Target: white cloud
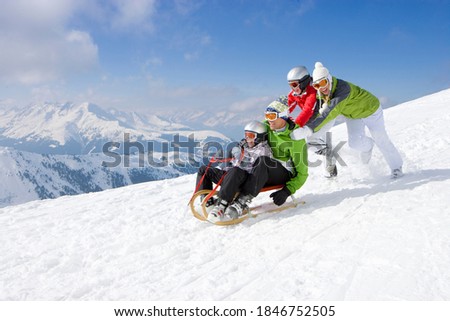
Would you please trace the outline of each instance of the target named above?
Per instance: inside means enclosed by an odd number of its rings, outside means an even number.
[[[308,12],[309,11],[314,8],[315,4],[315,0],[301,0],[298,8],[296,11],[297,14],[301,16]]]
[[[146,62],[145,63],[145,67],[152,66],[159,66],[163,64],[163,62],[162,58],[154,56],[153,56],[149,58],[148,58]]]
[[[157,0],[114,0],[114,10],[115,12],[112,17],[111,22],[112,27],[116,30],[130,29],[137,26],[140,30],[149,31],[154,31],[154,26],[152,20],[152,18],[156,12],[156,8]]]
[[[176,12],[182,15],[189,15],[198,10],[204,3],[203,1],[195,0],[197,1],[187,0],[174,0],[174,5]]]
[[[81,31],[73,30],[58,32],[50,32],[39,37],[23,33],[14,35],[14,41],[11,41],[11,36],[4,33],[0,34],[0,46],[2,49],[0,52],[0,81],[7,83],[18,83],[26,85],[44,83],[42,82],[50,81],[90,68],[96,64],[97,60],[98,50],[89,34]]]
[[[92,38],[87,32],[71,29],[66,26],[68,21],[82,2],[73,0],[19,0],[3,2],[0,12],[0,27],[2,31],[0,37],[0,81],[4,83],[32,85],[54,80],[92,67],[97,63],[98,55],[98,49]]]
[[[4,31],[8,32],[8,29],[21,30],[28,32],[34,31],[37,33],[47,29],[50,27],[61,26],[67,21],[83,1],[69,0],[16,0],[14,1],[2,1],[2,8],[0,11],[0,26]]]
[[[233,103],[230,107],[230,111],[237,112],[243,112],[248,111],[261,110],[261,108],[265,108],[273,99],[273,97],[265,96],[261,97],[252,97]]]
[[[197,52],[186,52],[184,55],[184,59],[187,61],[193,61],[198,59],[199,57],[199,53]]]
[[[59,97],[59,91],[58,91],[53,88],[48,87],[50,86],[43,86],[39,87],[36,87],[32,89],[31,94],[32,92],[33,101],[45,102],[46,101],[57,101],[62,97]]]
[[[210,45],[212,41],[211,36],[207,35],[202,35],[200,38],[200,44],[203,45]]]
[[[74,71],[91,67],[97,59],[98,53],[98,48],[91,37],[89,33],[81,31],[75,30],[71,30],[66,33],[62,46],[67,51],[64,56],[64,60],[68,58],[71,62],[71,66],[68,67],[64,62],[64,68],[72,72]]]
[[[146,32],[154,30],[152,20],[156,10],[157,0],[114,0],[108,3],[104,3],[99,0],[16,0],[3,2],[0,12],[0,57],[0,82],[8,84],[37,85],[65,78],[69,75],[92,69],[98,62],[98,47],[88,30],[82,30],[69,26],[76,20],[85,17],[92,19],[94,23],[100,23],[109,28],[123,32],[138,30]],[[158,60],[149,60],[150,64],[159,64]]]

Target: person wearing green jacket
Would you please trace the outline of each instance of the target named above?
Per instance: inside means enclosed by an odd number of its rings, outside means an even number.
[[[400,154],[390,139],[386,131],[383,116],[383,111],[380,105],[379,99],[366,90],[359,87],[349,82],[332,76],[322,63],[316,62],[313,74],[313,86],[317,91],[317,101],[316,103],[318,111],[314,119],[310,120],[305,126],[295,131],[292,136],[295,139],[301,139],[311,134],[320,130],[324,125],[333,120],[340,115],[344,116],[346,121],[348,136],[348,143],[350,147],[360,152],[360,157],[362,162],[367,164],[370,160],[374,144],[378,146],[391,170],[391,178],[397,178],[403,175],[402,168],[403,162]],[[366,126],[369,130],[371,138],[366,135],[365,130]]]
[[[285,203],[286,199],[302,187],[306,181],[308,176],[308,168],[307,145],[304,139],[298,140],[294,140],[290,137],[294,129],[299,128],[289,116],[287,101],[287,96],[282,96],[278,100],[274,101],[266,108],[264,125],[265,124],[267,128],[267,139],[272,152],[272,157],[264,156],[257,158],[250,173],[240,187],[240,194],[229,204],[220,200],[216,206],[222,206],[221,211],[214,212],[224,213],[223,217],[211,218],[215,221],[229,219],[234,219],[240,216],[248,206],[252,199],[257,196],[262,188],[266,186],[284,185],[284,187],[270,195],[276,205],[280,206]]]

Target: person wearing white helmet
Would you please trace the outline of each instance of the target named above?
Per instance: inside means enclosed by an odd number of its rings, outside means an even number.
[[[310,120],[314,119],[314,115],[317,115],[318,111],[316,100],[316,90],[312,85],[312,77],[305,66],[296,66],[289,71],[287,75],[287,80],[291,90],[288,95],[289,112],[292,113],[298,105],[300,112],[295,119],[295,123],[302,127],[308,124]],[[332,156],[331,136],[327,136],[327,132],[334,126],[334,120],[331,121],[319,131],[314,133],[312,132],[306,137],[308,145],[315,150],[316,154],[323,155],[325,162],[325,176],[329,178],[337,176],[336,160]]]
[[[313,86],[317,90],[319,103],[319,115],[310,122],[305,127],[293,134],[298,138],[304,137],[319,130],[329,122],[334,120],[337,116],[341,115],[345,117],[346,121],[348,136],[348,143],[350,147],[359,151],[361,159],[363,163],[368,163],[371,157],[374,144],[377,145],[383,155],[391,170],[391,178],[397,178],[403,176],[402,168],[403,162],[400,154],[390,139],[386,131],[383,116],[383,111],[380,105],[379,99],[366,90],[359,87],[349,82],[332,76],[328,70],[321,62],[316,62],[313,74]],[[371,138],[365,134],[365,126],[370,130]]]
[[[258,121],[252,121],[245,126],[244,131],[245,137],[239,142],[238,146],[233,147],[231,151],[232,160],[230,167],[223,170],[219,168],[208,168],[204,165],[200,167],[197,177],[197,184],[199,190],[204,189],[212,189],[212,184],[219,182],[223,175],[225,175],[219,191],[219,199],[209,214],[208,219],[213,222],[219,221],[224,219],[226,209],[240,189],[240,187],[247,177],[252,171],[254,164],[258,158],[263,156],[272,157],[272,152],[267,140],[267,130],[266,125]],[[214,200],[210,199],[209,206],[213,205]]]
[[[288,99],[289,113],[292,113],[297,105],[301,111],[295,119],[295,123],[302,127],[306,124],[313,114],[316,101],[316,91],[312,85],[312,79],[306,67],[302,66],[296,66],[289,71],[287,75],[287,80],[291,90],[288,95]]]

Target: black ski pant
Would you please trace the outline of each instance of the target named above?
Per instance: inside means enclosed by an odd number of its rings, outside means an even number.
[[[198,189],[198,190],[207,189],[213,189],[213,183],[216,184],[219,182],[223,175],[225,175],[220,187],[219,193],[218,194],[220,198],[230,203],[234,198],[236,194],[240,191],[241,186],[246,180],[249,175],[248,172],[238,167],[234,167],[226,171],[216,168],[210,168],[206,171],[207,167],[203,164],[199,169],[197,176],[197,181],[196,185],[197,187],[203,175],[205,175],[203,180]]]
[[[244,196],[249,194],[255,197],[257,196],[262,188],[266,186],[283,185],[290,180],[292,176],[290,172],[279,162],[267,156],[262,156],[264,157],[260,157],[256,160],[251,173],[241,188],[241,192]]]
[[[211,190],[213,189],[213,183],[216,184],[220,181],[221,178],[226,172],[218,168],[215,168],[209,167],[207,171],[207,165],[202,165],[199,169],[197,174],[196,187],[198,186],[198,190],[208,189]],[[200,181],[201,181],[203,176],[204,176],[202,183],[199,185]]]
[[[251,195],[256,197],[264,186],[283,185],[291,179],[291,173],[279,162],[267,156],[257,158],[250,174],[246,171],[238,167],[234,167],[226,172],[217,168],[209,168],[202,183],[198,189],[213,189],[213,183],[217,184],[223,175],[225,175],[220,187],[219,193],[219,197],[227,202],[231,202],[234,198],[236,194],[240,192],[244,195]],[[197,185],[202,177],[205,173],[207,167],[203,165],[200,168],[197,177]]]

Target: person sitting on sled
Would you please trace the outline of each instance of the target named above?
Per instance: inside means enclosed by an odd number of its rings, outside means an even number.
[[[240,141],[238,146],[233,147],[231,151],[232,160],[231,161],[231,167],[223,169],[202,165],[199,169],[197,176],[197,190],[208,189],[212,189],[213,183],[217,184],[223,177],[219,194],[220,199],[227,202],[231,202],[236,194],[239,190],[240,186],[251,172],[254,164],[258,157],[264,156],[271,157],[272,153],[267,141],[267,132],[266,125],[258,121],[253,121],[246,125],[244,129],[245,137]],[[210,206],[214,204],[214,199],[210,197],[205,206]],[[217,212],[221,208],[213,208]]]
[[[270,195],[276,205],[280,206],[285,203],[286,199],[302,187],[308,176],[308,169],[307,146],[305,140],[295,140],[291,139],[290,135],[298,126],[289,118],[287,98],[284,96],[273,102],[266,108],[264,125],[267,131],[268,143],[272,151],[272,157],[268,156],[262,156],[258,157],[252,167],[251,173],[245,176],[243,181],[241,177],[229,176],[229,181],[236,180],[235,185],[239,187],[240,193],[232,202],[232,198],[221,198],[209,214],[208,219],[213,222],[229,219],[235,219],[244,213],[252,199],[258,195],[261,189],[265,186],[284,185],[284,187]],[[220,190],[221,196],[227,192],[228,186],[221,186]]]

